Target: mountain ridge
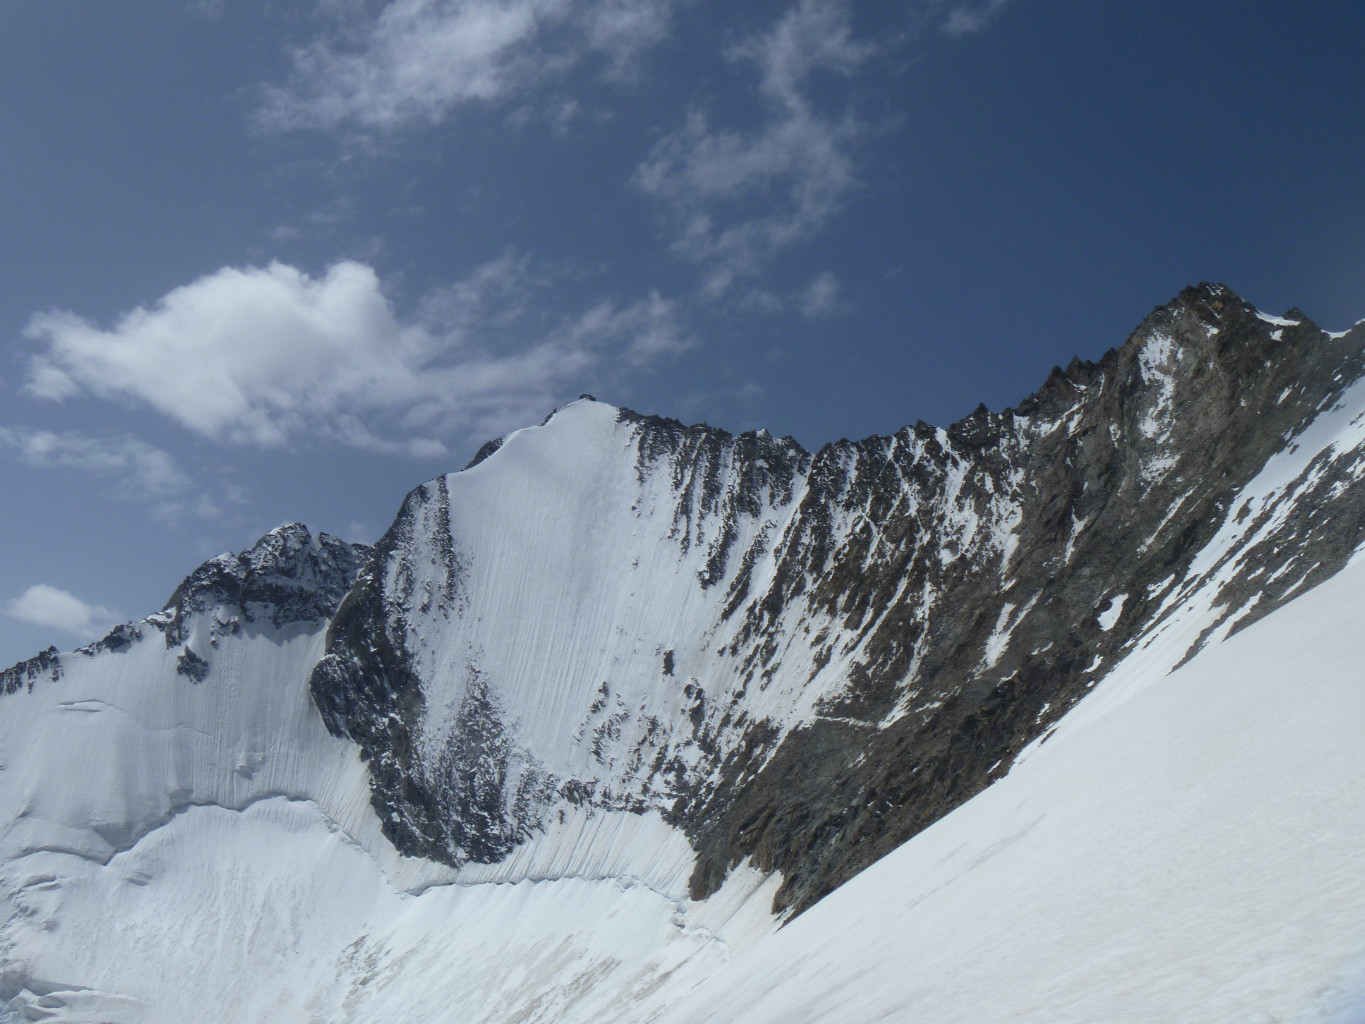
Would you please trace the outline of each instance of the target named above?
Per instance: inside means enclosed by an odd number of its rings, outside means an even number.
[[[1357,992],[1359,807],[1357,649],[1346,602],[1365,578],[1365,327],[1330,336],[1305,319],[1265,315],[1218,285],[1202,285],[1155,309],[1122,345],[1093,362],[1074,360],[1014,407],[807,451],[790,438],[692,425],[585,400],[483,447],[468,468],[415,487],[376,546],[353,545],[290,523],[191,572],[162,610],[69,654],[50,649],[0,675],[0,1019],[171,1021],[469,1019],[557,1022],[715,1019],[871,1020],[911,1012],[974,1021],[987,991],[993,1020],[1053,1020],[1063,1008],[1115,1020],[1239,1019],[1325,1005],[1324,984]],[[1293,963],[1262,993],[1263,965]],[[1329,955],[1316,949],[1320,922],[1334,929]]]
[[[691,882],[694,899],[709,895],[745,857],[787,879],[777,910],[800,909],[979,790],[1093,685],[1097,668],[1135,636],[1169,591],[1132,598],[1160,580],[1153,567],[1185,566],[1214,535],[1232,496],[1270,455],[1362,373],[1362,331],[1329,342],[1310,321],[1264,316],[1220,285],[1202,285],[1155,309],[1119,349],[1054,370],[1039,390],[1000,414],[981,409],[943,430],[922,424],[887,435],[828,444],[815,453],[757,430],[741,434],[615,409],[615,444],[634,465],[633,514],[657,516],[702,590],[724,589],[724,605],[693,628],[693,640],[723,638],[719,686],[684,683],[688,707],[667,720],[625,700],[596,742],[597,767],[567,777],[544,769],[535,750],[515,748],[495,678],[446,667],[477,681],[445,752],[427,755],[428,782],[416,782],[426,685],[402,637],[410,623],[387,612],[414,599],[414,554],[398,550],[451,537],[451,492],[463,475],[440,477],[410,494],[395,527],[409,532],[378,546],[394,560],[392,588],[369,572],[337,616],[312,688],[331,730],[357,741],[379,771],[375,805],[400,850],[458,863],[484,831],[502,836],[499,848],[472,852],[497,858],[535,831],[538,817],[559,802],[640,811],[653,807],[687,832],[700,856]],[[766,689],[802,631],[815,639],[796,652],[807,690],[839,654],[843,672],[793,719],[751,713],[749,686]],[[1148,511],[1152,537],[1080,546],[1081,565],[1069,572],[1066,594],[1050,582],[1051,568],[1070,566],[1080,535],[1098,522],[1130,526],[1134,510],[1161,502],[1164,517]],[[1353,478],[1333,506],[1353,511],[1331,554],[1306,571],[1323,579],[1341,565],[1360,535],[1359,490]],[[443,619],[459,618],[457,580],[469,569],[446,547],[437,576],[422,581]],[[1121,548],[1144,549],[1160,540],[1119,596],[1087,581]],[[1231,608],[1207,626],[1187,655],[1239,610],[1243,626],[1282,601],[1292,577],[1261,601],[1225,589]],[[847,791],[851,763],[904,764],[906,746],[917,749],[915,763]],[[1286,567],[1297,550],[1285,534],[1261,551],[1266,576]],[[1072,630],[1086,635],[1075,650],[1045,654],[1040,638]],[[664,624],[655,638],[662,678],[679,648]],[[519,431],[473,464],[485,471],[529,435]],[[475,793],[444,790],[441,773],[488,784]],[[903,699],[915,678],[934,678],[917,709]],[[868,822],[866,809],[888,801],[909,814]],[[613,693],[610,678],[582,701],[589,714]],[[542,431],[580,415],[575,403],[548,416]],[[1136,496],[1133,508],[1112,506],[1114,485]],[[602,744],[623,732],[634,734],[626,750]],[[606,789],[601,767],[630,793]],[[1037,639],[1028,654],[1010,634]],[[1007,571],[1031,560],[1028,580]],[[474,650],[482,641],[474,631],[459,642]],[[927,784],[904,779],[928,766]],[[980,651],[1005,647],[985,666]],[[606,761],[635,762],[624,775]],[[479,763],[480,744],[498,751]]]
[[[221,638],[251,628],[262,611],[275,628],[329,619],[352,584],[362,562],[370,556],[370,545],[348,543],[321,531],[315,537],[304,524],[294,522],[275,527],[242,552],[222,554],[202,563],[177,586],[160,611],[144,618],[118,624],[105,635],[69,653],[92,657],[104,651],[119,652],[142,640],[145,626],[162,635],[167,649],[180,647],[182,674],[202,682],[208,671],[207,651],[196,651],[190,644],[189,618],[207,611],[226,610],[229,616],[216,620],[200,646],[217,647]],[[39,654],[0,671],[0,695],[33,686],[39,679],[60,680],[62,673],[62,653],[53,645]]]
[[[1231,498],[1266,460],[1365,371],[1365,330],[1330,336],[1297,312],[1267,317],[1219,284],[1202,284],[1155,308],[1119,348],[1054,369],[1036,391],[997,413],[983,407],[943,429],[919,422],[890,434],[827,443],[815,452],[761,430],[740,433],[604,405],[585,395],[533,428],[487,442],[464,469],[411,490],[393,526],[375,546],[349,545],[294,524],[273,531],[246,553],[210,560],[185,579],[161,613],[144,620],[180,651],[177,670],[197,683],[207,677],[219,638],[252,622],[253,603],[277,626],[326,621],[325,655],[312,673],[311,694],[331,734],[359,743],[384,831],[402,853],[459,865],[500,861],[569,808],[655,812],[686,833],[697,855],[690,893],[705,899],[741,861],[783,874],[774,910],[795,913],[985,787],[1093,686],[1104,664],[1171,614],[1187,568],[1228,517]],[[578,770],[547,770],[537,749],[520,741],[519,709],[477,659],[474,633],[452,699],[410,649],[408,612],[447,622],[478,614],[466,592],[470,565],[452,526],[451,489],[472,471],[485,473],[533,434],[581,416],[590,404],[633,475],[632,521],[654,523],[702,592],[724,597],[679,640],[656,625],[657,687],[682,688],[681,705],[654,694],[624,699],[609,677],[569,711]],[[1261,540],[1256,568],[1221,586],[1219,610],[1183,655],[1187,659],[1218,630],[1237,631],[1343,565],[1365,530],[1358,464],[1322,457],[1313,486],[1332,499]],[[61,677],[63,656],[53,648],[0,674],[0,692]],[[706,636],[723,666],[706,682],[674,672],[681,645]],[[767,690],[787,661],[807,677],[783,710],[749,692]],[[141,640],[140,624],[125,624],[78,652],[88,656]],[[214,603],[243,613],[215,617],[208,634],[191,644],[185,621]],[[425,711],[430,698],[456,702],[434,747]],[[1244,503],[1237,515],[1256,528],[1279,513]],[[1099,560],[1125,583],[1100,587]],[[1290,571],[1311,547],[1317,560],[1297,576]],[[1152,534],[1140,543],[1130,536],[1134,522]]]

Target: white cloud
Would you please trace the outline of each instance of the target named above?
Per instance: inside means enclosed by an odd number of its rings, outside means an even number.
[[[406,332],[397,323],[370,267],[343,261],[317,280],[278,262],[266,268],[227,268],[169,292],[152,309],[138,308],[121,319],[112,330],[104,330],[69,312],[47,312],[32,317],[25,335],[46,345],[46,352],[32,359],[27,390],[36,397],[60,400],[84,391],[105,398],[139,400],[206,436],[265,445],[279,444],[313,417],[336,414],[341,403],[387,401],[392,390],[403,390],[409,363],[426,342],[418,333]]]
[[[6,604],[6,614],[10,617],[30,624],[58,629],[82,639],[91,639],[105,632],[122,620],[117,612],[102,606],[88,604],[68,592],[46,584],[38,584],[28,588],[20,597],[11,599]]]
[[[522,95],[548,79],[560,77],[592,55],[604,60],[607,77],[628,78],[640,54],[668,34],[671,0],[391,0],[374,17],[339,27],[334,34],[293,51],[293,72],[287,84],[268,89],[259,116],[264,125],[278,129],[354,127],[391,130],[412,123],[438,123],[463,104],[502,101]]]
[[[356,520],[348,522],[341,534],[342,538],[352,543],[374,544],[379,534],[368,522]]]
[[[951,37],[957,38],[980,31],[989,25],[1005,7],[1009,0],[979,0],[981,1],[956,4],[948,12],[942,24],[942,30]]]
[[[784,15],[769,32],[731,48],[731,60],[753,64],[759,74],[759,91],[769,113],[764,125],[754,130],[716,128],[705,111],[692,110],[681,129],[661,140],[637,171],[634,180],[639,189],[668,203],[677,227],[674,251],[708,269],[702,292],[712,298],[727,291],[736,277],[755,273],[771,256],[817,231],[840,210],[857,183],[851,149],[872,130],[846,110],[835,118],[819,112],[807,96],[808,79],[817,70],[850,77],[874,54],[873,46],[852,38],[847,5],[841,0],[803,0]]]
[[[620,80],[634,78],[640,54],[668,36],[672,12],[673,0],[600,0],[586,6],[583,18],[585,37],[590,50],[604,56],[608,60],[607,77]]]
[[[840,287],[837,279],[832,273],[826,272],[816,276],[804,290],[797,296],[797,307],[802,315],[807,318],[815,318],[833,315],[841,311],[843,307],[840,298]]]
[[[508,254],[483,265],[463,280],[427,297],[410,319],[398,317],[372,267],[353,261],[338,262],[317,279],[286,264],[219,270],[167,294],[152,307],[134,309],[107,330],[67,311],[34,315],[25,331],[43,349],[30,360],[27,390],[34,396],[61,402],[82,393],[152,408],[195,432],[222,442],[270,447],[301,438],[326,439],[364,449],[425,457],[445,454],[445,439],[495,433],[541,415],[556,402],[565,386],[622,359],[638,366],[689,346],[674,304],[655,294],[624,307],[602,302],[577,317],[552,320],[534,310],[531,298],[542,284],[529,272],[525,259]]]
[[[33,466],[69,468],[117,480],[115,493],[122,498],[159,501],[178,496],[192,487],[192,481],[179,467],[170,453],[130,436],[94,437],[76,432],[56,432],[26,428],[13,429],[0,427],[0,446],[14,450],[24,461]],[[50,385],[55,378],[45,375],[44,380]]]
[[[568,334],[578,342],[591,339],[613,341],[621,345],[623,357],[634,365],[644,365],[661,357],[679,354],[695,346],[696,340],[682,329],[674,302],[664,299],[655,291],[646,298],[620,309],[610,301],[602,302],[581,315],[570,327]]]

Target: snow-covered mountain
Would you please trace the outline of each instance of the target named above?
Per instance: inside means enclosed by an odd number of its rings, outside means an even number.
[[[806,452],[793,441],[645,417],[585,398],[481,450],[471,466],[416,488],[373,550],[290,525],[196,570],[161,612],[70,655],[51,650],[0,674],[0,1018],[109,1021],[1181,1020],[1338,1020],[1365,1004],[1365,886],[1354,864],[1365,837],[1365,772],[1355,619],[1365,588],[1355,555],[1365,537],[1365,327],[1328,335],[1296,311],[1273,318],[1209,284],[1160,307],[1099,363],[1074,362],[1016,408]]]

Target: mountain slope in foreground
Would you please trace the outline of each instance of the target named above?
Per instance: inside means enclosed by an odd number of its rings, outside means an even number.
[[[1355,864],[1365,833],[1358,609],[1364,606],[1365,328],[1330,336],[1296,312],[1270,318],[1218,286],[1200,286],[1158,310],[1098,363],[1075,362],[1014,409],[805,453],[792,440],[690,427],[583,400],[483,450],[470,467],[415,489],[373,550],[289,526],[195,571],[161,612],[70,655],[50,650],[0,675],[0,1019],[83,1021],[756,1021],[1357,1020],[1365,998],[1365,883]]]

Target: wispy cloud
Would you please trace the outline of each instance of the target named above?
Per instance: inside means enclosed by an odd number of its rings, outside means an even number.
[[[317,278],[279,262],[263,267],[225,268],[170,292],[150,308],[137,308],[106,329],[70,312],[52,311],[32,316],[25,333],[41,347],[30,360],[26,390],[35,397],[61,402],[83,394],[150,407],[199,434],[226,443],[268,447],[319,438],[369,450],[423,457],[444,455],[446,440],[500,432],[524,419],[537,417],[556,402],[563,387],[622,360],[638,367],[685,348],[691,343],[675,304],[654,293],[633,303],[599,302],[578,315],[553,317],[533,305],[539,282],[525,258],[507,253],[422,301],[410,317],[397,314],[372,267],[353,261],[338,262]]]
[[[218,519],[230,508],[247,503],[240,489],[221,482],[207,489],[185,472],[169,452],[130,435],[93,435],[75,431],[57,432],[26,427],[0,427],[0,450],[10,450],[31,467],[71,470],[110,485],[110,493],[117,499],[147,503],[155,519],[175,525],[189,519]]]
[[[973,2],[952,4],[942,20],[942,31],[951,37],[958,38],[981,31],[993,21],[1011,0],[977,0]]]
[[[714,297],[724,293],[738,276],[756,273],[773,255],[821,229],[841,208],[857,183],[852,150],[873,128],[846,109],[836,117],[821,113],[808,95],[810,78],[816,71],[851,77],[876,53],[872,44],[853,38],[847,5],[840,0],[802,0],[765,33],[734,46],[728,55],[733,62],[751,65],[759,75],[758,89],[768,112],[765,122],[755,130],[716,127],[705,110],[693,109],[680,129],[660,141],[634,175],[636,187],[668,204],[676,233],[673,250],[708,270],[703,292]]]
[[[662,298],[658,292],[651,292],[646,298],[622,307],[611,301],[604,301],[581,314],[569,327],[566,336],[577,344],[612,343],[619,347],[622,355],[631,365],[641,366],[655,361],[661,357],[676,355],[695,347],[696,339],[683,329],[675,302]]]
[[[263,125],[277,130],[350,127],[385,130],[439,122],[464,104],[498,102],[516,98],[595,57],[601,62],[604,76],[615,79],[631,78],[641,53],[666,36],[671,18],[671,0],[394,0],[361,22],[339,20],[327,35],[293,51],[293,70],[287,82],[267,89],[257,117]]]
[[[827,272],[818,275],[797,295],[797,307],[802,316],[810,319],[835,315],[843,309],[838,279],[831,273]]]
[[[118,613],[106,607],[87,603],[68,592],[47,584],[37,584],[30,587],[21,595],[6,602],[5,611],[9,617],[31,624],[60,630],[81,639],[92,639],[122,621]]]
[[[630,81],[636,77],[640,55],[667,37],[671,26],[674,0],[602,0],[584,6],[582,17],[583,32],[588,51],[602,56],[606,59],[605,77],[617,81]]]
[[[58,432],[28,428],[0,428],[0,446],[14,451],[27,463],[34,466],[68,468],[115,480],[115,492],[118,497],[135,500],[162,501],[177,497],[192,487],[192,482],[169,453],[132,436],[96,437],[77,432]]]
[[[186,7],[189,12],[197,16],[211,20],[221,17],[225,10],[226,0],[188,0]]]

